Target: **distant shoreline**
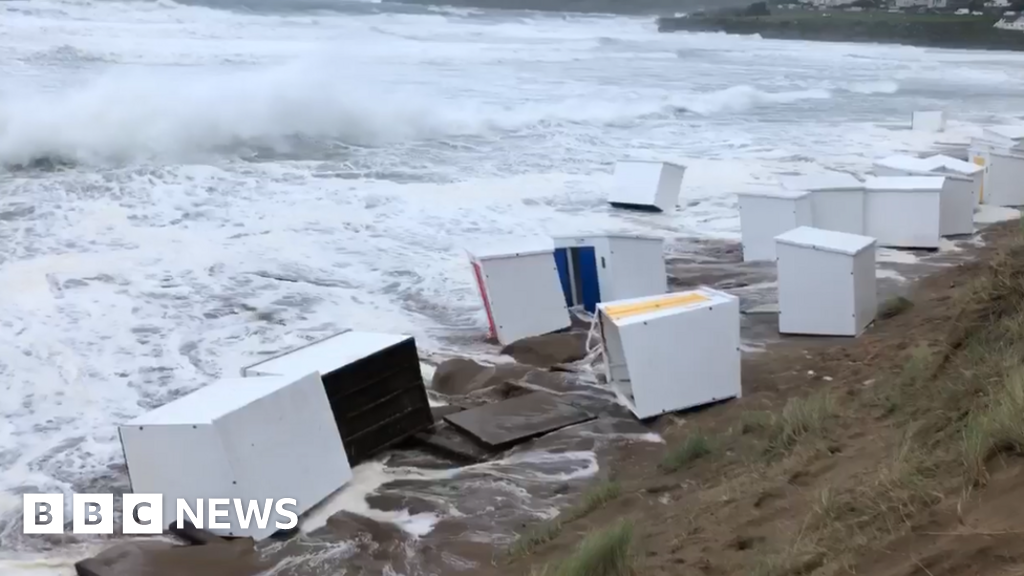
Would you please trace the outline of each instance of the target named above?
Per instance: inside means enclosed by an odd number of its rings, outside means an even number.
[[[963,16],[948,14],[893,13],[879,11],[849,12],[841,11],[782,10],[765,16],[727,15],[699,15],[684,17],[660,17],[657,21],[659,32],[717,32],[740,35],[759,35],[763,38],[814,41],[895,44],[934,48],[1024,51],[1024,32],[1003,30],[992,27],[999,19],[993,16]]]
[[[708,4],[705,0],[515,0],[390,0],[398,3],[415,5],[489,10],[528,11],[545,12],[555,15],[562,13],[585,16],[621,16],[652,17],[669,14],[691,12]],[[717,0],[716,7],[723,8],[741,8],[747,6],[751,0]]]

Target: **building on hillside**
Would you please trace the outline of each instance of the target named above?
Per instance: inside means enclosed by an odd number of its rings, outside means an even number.
[[[816,7],[823,8],[832,7],[836,7],[848,5],[852,3],[857,0],[810,0],[809,3]]]
[[[1015,31],[1024,32],[1024,18],[1002,18],[993,26],[996,28]]]
[[[918,7],[925,7],[929,5],[930,0],[895,0],[895,5],[897,8],[904,9]]]
[[[948,0],[928,0],[927,6],[932,9],[942,9],[947,8]]]

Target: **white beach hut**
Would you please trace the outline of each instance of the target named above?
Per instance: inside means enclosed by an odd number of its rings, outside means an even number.
[[[928,171],[927,166],[920,158],[907,155],[891,155],[884,158],[873,161],[873,171],[876,176],[896,176],[919,175]]]
[[[241,371],[244,377],[262,377],[273,376],[292,377],[313,372],[320,374],[338,430],[344,443],[349,463],[355,466],[417,433],[431,427],[434,422],[420,367],[418,351],[414,337],[406,335],[347,330],[266,359]]]
[[[554,256],[567,306],[581,306],[592,314],[600,302],[663,294],[668,290],[663,239],[645,234],[601,234],[561,235],[552,237],[555,245]]]
[[[941,200],[946,177],[903,176],[869,177],[865,183],[865,236],[876,238],[880,247],[937,249],[940,243],[941,209]]]
[[[489,325],[489,336],[505,346],[523,338],[545,334],[569,328],[571,321],[562,289],[551,240],[546,240],[547,248],[540,247],[535,243],[525,243],[520,247],[497,246],[488,248],[476,249],[470,252],[470,259],[476,282],[482,298]]]
[[[982,196],[982,202],[988,205],[1012,207],[1024,206],[1024,153],[1011,152],[1007,153],[992,151],[989,157]]]
[[[778,268],[779,332],[785,334],[836,336],[857,336],[875,319],[877,308],[877,293],[875,269],[875,238],[807,227],[801,227],[777,236]]]
[[[1017,206],[1024,205],[1024,193],[1019,185],[1020,179],[1024,174],[1024,126],[1009,125],[984,128],[981,138],[972,138],[968,150],[970,161],[984,168],[982,188],[979,195],[981,204],[1001,206]]]
[[[686,167],[678,164],[659,161],[650,161],[624,160],[615,163],[613,188],[608,200],[613,207],[656,212],[670,212],[676,208]]]
[[[945,113],[941,111],[917,111],[912,113],[912,129],[916,131],[933,132],[941,132],[945,130],[946,124],[946,120]]]
[[[974,233],[973,215],[975,204],[975,178],[944,169],[945,162],[930,160],[904,155],[894,155],[875,161],[874,171],[877,176],[941,176],[945,178],[940,207],[940,233],[944,236],[965,235]]]
[[[608,381],[620,399],[638,418],[642,419],[741,396],[740,357],[740,324],[739,301],[735,296],[708,288],[691,291],[598,304],[598,317],[603,341]]]
[[[984,128],[980,140],[998,148],[1011,149],[1024,149],[1024,125],[1005,125],[1001,126],[993,126]]]
[[[812,196],[810,192],[782,189],[778,190],[738,193],[742,244],[744,261],[775,261],[775,237],[783,232],[802,226],[810,226],[813,222]]]
[[[780,178],[780,182],[785,189],[811,192],[813,225],[818,228],[856,234],[862,234],[864,230],[864,186],[862,182],[850,174],[830,171],[819,174],[799,176],[785,176]]]
[[[268,499],[295,498],[297,504],[291,511],[302,514],[350,481],[352,473],[321,379],[316,373],[287,377],[237,378],[218,381],[153,410],[118,428],[133,493],[163,495],[162,524],[164,528],[176,520],[176,499],[185,499],[194,510],[198,499],[216,497],[241,499],[247,508],[251,499],[263,504]],[[255,522],[241,523],[232,505],[223,521],[229,528],[205,527],[216,535],[228,537],[251,537],[257,541],[274,534],[278,522],[287,524],[291,519],[275,510],[270,513],[270,521],[262,528]]]
[[[977,164],[940,154],[924,158],[923,162],[930,172],[937,175],[956,176],[969,179],[970,183],[971,194],[975,206],[982,203],[984,172],[984,168]]]

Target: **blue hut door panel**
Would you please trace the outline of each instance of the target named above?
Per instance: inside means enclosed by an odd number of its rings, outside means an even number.
[[[577,247],[572,250],[571,268],[573,272],[572,276],[575,290],[576,301],[583,304],[585,310],[592,313],[596,310],[596,306],[600,301],[600,290],[596,254],[594,247]]]
[[[575,305],[572,282],[572,273],[569,261],[568,252],[568,248],[559,248],[554,251],[554,256],[557,270],[567,306],[571,307]]]

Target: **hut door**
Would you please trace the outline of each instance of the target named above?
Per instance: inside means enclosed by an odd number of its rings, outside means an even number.
[[[596,309],[596,305],[600,300],[600,288],[598,282],[598,275],[595,248],[584,246],[580,247],[560,248],[555,250],[555,260],[567,306],[571,307],[581,305],[592,314]]]
[[[559,248],[554,251],[554,255],[556,266],[567,307],[572,307],[576,305],[573,286],[571,265],[570,264],[568,253],[570,249],[566,248]]]
[[[586,311],[594,313],[597,305],[600,301],[600,288],[598,280],[596,253],[594,247],[575,247],[570,254],[573,280],[576,302],[581,303]]]

